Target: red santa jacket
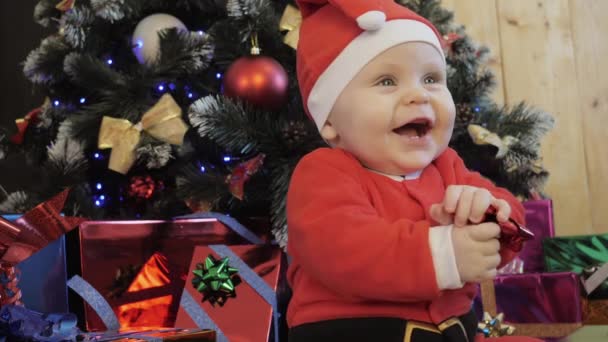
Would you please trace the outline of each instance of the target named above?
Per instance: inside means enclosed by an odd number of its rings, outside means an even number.
[[[287,251],[292,258],[288,273],[288,280],[293,290],[293,296],[288,308],[287,321],[290,327],[310,322],[351,317],[399,317],[438,324],[448,318],[464,314],[470,310],[476,288],[473,283],[456,290],[442,290],[438,288],[429,242],[429,229],[436,225],[429,216],[429,205],[442,202],[447,185],[469,185],[486,188],[496,197],[507,200],[512,208],[512,218],[523,224],[524,209],[517,199],[505,189],[499,188],[476,172],[469,171],[455,151],[449,148],[421,173],[419,179],[400,182],[366,169],[349,153],[340,149],[321,148],[303,157],[293,173],[287,199],[288,241]],[[503,265],[515,256],[502,248],[501,255]]]

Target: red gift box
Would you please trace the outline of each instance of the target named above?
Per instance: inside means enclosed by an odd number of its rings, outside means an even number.
[[[251,242],[213,217],[201,219],[177,219],[173,221],[93,221],[82,224],[80,230],[81,276],[104,297],[118,318],[121,327],[173,327],[190,260],[195,246],[211,244],[243,244]],[[85,317],[87,331],[102,331],[107,329],[94,309],[85,303]],[[154,311],[147,310],[154,306]]]
[[[236,297],[227,299],[223,306],[217,304],[213,305],[209,300],[203,301],[203,293],[199,293],[192,283],[196,275],[192,272],[197,269],[197,265],[204,262],[209,255],[213,255],[218,260],[222,259],[210,246],[197,246],[194,252],[184,291],[184,296],[189,295],[198,306],[213,322],[217,326],[218,336],[223,333],[229,341],[235,342],[244,341],[253,341],[257,342],[268,341],[271,337],[271,329],[273,322],[273,306],[261,296],[255,289],[257,283],[250,284],[242,269],[237,268],[242,281],[235,289]],[[276,246],[246,245],[248,246],[229,246],[230,251],[246,264],[247,268],[257,274],[276,293],[279,283],[282,278],[281,274],[284,270],[284,260],[282,251]],[[177,314],[176,327],[185,328],[192,328],[198,326],[187,310],[182,304]]]

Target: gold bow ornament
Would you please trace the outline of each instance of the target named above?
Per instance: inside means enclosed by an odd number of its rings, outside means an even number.
[[[182,120],[182,110],[168,92],[162,96],[156,104],[145,113],[139,123],[133,124],[129,121],[124,119],[120,119],[104,116],[102,122],[99,133],[98,146],[101,149],[112,148],[108,168],[122,174],[126,174],[135,162],[136,157],[135,150],[140,140],[142,130],[158,140],[175,145],[181,145],[185,134],[188,128],[187,124]]]
[[[511,146],[516,143],[518,139],[512,136],[508,135],[502,138],[495,133],[479,125],[473,124],[469,124],[467,128],[468,132],[472,139],[475,144],[480,145],[491,145],[499,148],[495,157],[499,159],[504,157],[508,152]]]
[[[302,17],[300,11],[295,7],[291,5],[287,5],[281,18],[279,25],[281,31],[288,31],[284,38],[284,43],[292,47],[293,49],[297,49],[299,38],[299,32],[302,21]]]

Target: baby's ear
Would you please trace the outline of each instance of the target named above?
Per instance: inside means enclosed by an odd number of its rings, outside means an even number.
[[[333,146],[337,143],[338,137],[338,133],[334,127],[332,125],[330,121],[326,121],[322,128],[320,132],[321,137],[328,143]]]

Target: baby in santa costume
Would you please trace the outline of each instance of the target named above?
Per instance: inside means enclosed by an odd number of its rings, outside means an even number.
[[[370,342],[433,341],[472,341],[484,338],[476,332],[477,320],[471,308],[477,282],[495,277],[497,268],[511,260],[515,255],[498,244],[499,225],[482,222],[489,206],[496,208],[499,223],[512,219],[523,224],[524,209],[514,196],[466,167],[455,151],[448,147],[454,124],[455,106],[447,86],[446,65],[439,32],[430,22],[391,0],[297,0],[303,17],[297,54],[297,75],[305,109],[330,147],[315,150],[300,161],[293,174],[287,200],[287,212],[289,232],[288,253],[293,257],[287,276],[294,293],[287,314],[291,342],[360,341]],[[503,337],[502,340],[535,340],[522,337]]]

